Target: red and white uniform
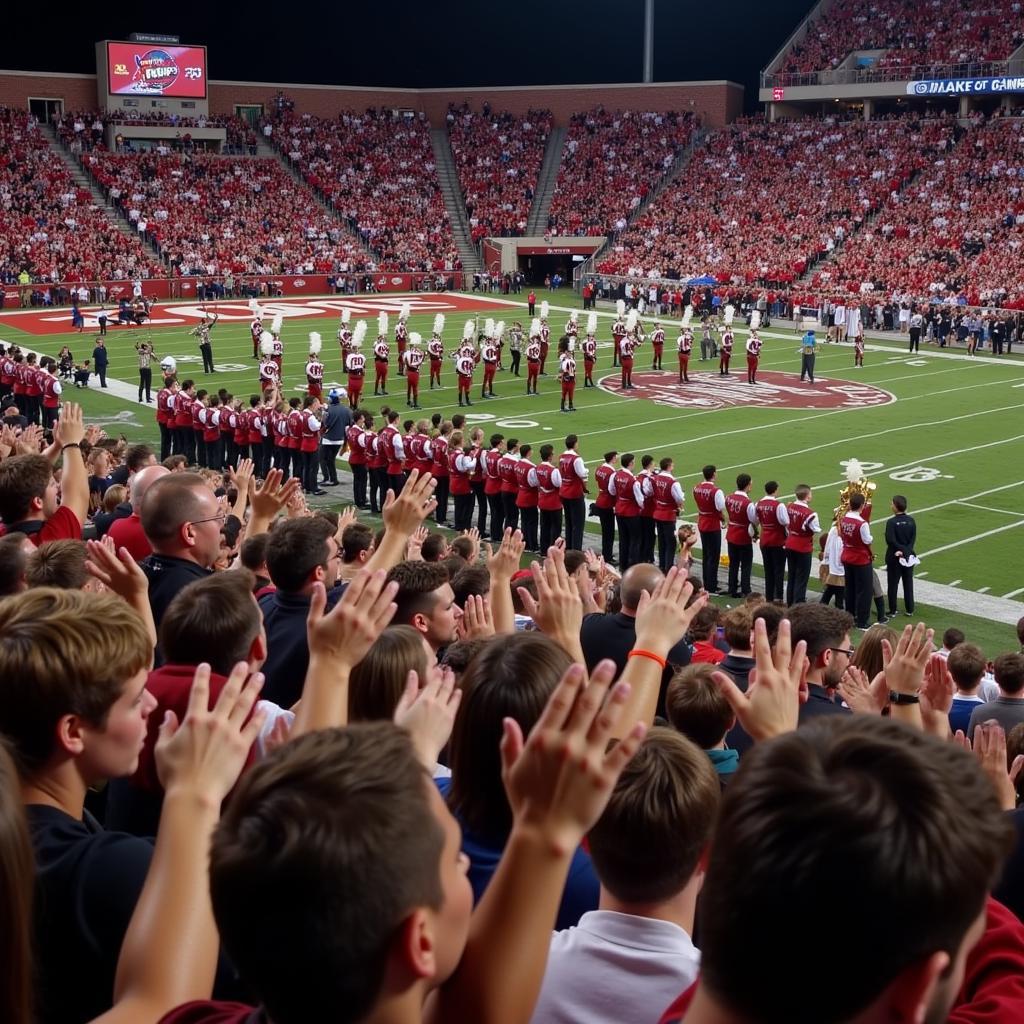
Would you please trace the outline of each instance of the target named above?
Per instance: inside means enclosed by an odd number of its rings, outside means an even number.
[[[723,333],[720,349],[720,372],[728,372],[730,362],[733,349],[734,339],[731,331],[727,330]]]
[[[48,373],[41,373],[39,378],[42,392],[42,404],[43,408],[52,409],[57,409],[59,406],[60,396],[62,392],[62,386],[59,380],[55,377]]]
[[[684,503],[684,493],[678,481],[667,470],[655,473],[651,479],[653,498],[653,518],[657,521],[663,521],[674,522]]]
[[[571,353],[567,352],[560,356],[560,370],[562,405],[567,401],[572,406],[575,388],[576,360]]]
[[[382,336],[378,336],[373,348],[375,376],[375,393],[380,388],[386,389],[390,349],[386,339]]]
[[[624,336],[619,340],[619,349],[620,359],[623,361],[629,360],[631,366],[637,342],[633,336]]]
[[[568,500],[582,498],[587,490],[588,471],[582,459],[575,450],[568,449],[559,456],[558,470],[560,478],[559,492],[561,497]]]
[[[481,349],[481,359],[484,365],[483,385],[485,389],[492,387],[497,367],[498,355],[498,349],[492,338],[485,339]]]
[[[579,329],[577,320],[571,319],[566,324],[565,334],[569,337],[577,339]]]
[[[351,345],[353,333],[346,325],[338,330],[338,339],[342,352],[343,359],[351,350]]]
[[[531,473],[528,479],[529,483],[537,488],[538,496],[538,508],[542,511],[558,511],[562,509],[560,492],[561,482],[560,471],[549,462],[541,462]]]
[[[588,334],[582,344],[582,350],[584,358],[585,368],[588,373],[592,369],[596,359],[596,341],[593,335]]]
[[[314,395],[319,398],[322,397],[322,390],[324,366],[318,359],[311,359],[307,362],[305,371],[307,378],[307,391],[310,395]]]
[[[263,331],[263,327],[262,320],[258,319],[253,319],[250,326],[250,330],[253,343],[254,351],[258,351],[258,348]]]
[[[746,344],[746,354],[747,358],[748,374],[752,377],[758,367],[759,357],[763,343],[759,337],[752,333],[748,338]]]
[[[458,391],[467,395],[472,385],[472,378],[475,365],[475,361],[473,357],[461,349],[455,358],[455,367],[458,378]]]
[[[841,560],[844,565],[869,565],[873,557],[871,548],[872,538],[869,525],[859,513],[850,511],[840,520],[838,526],[839,535],[843,545]]]
[[[434,335],[428,343],[427,348],[427,352],[430,362],[430,379],[432,383],[435,379],[440,385],[440,373],[444,356],[443,342],[439,336]]]
[[[278,363],[271,358],[265,358],[260,364],[259,368],[260,382],[261,390],[265,390],[269,387],[278,384],[280,380],[280,369]]]
[[[550,329],[546,320],[541,320],[540,331],[540,347],[541,371],[543,374],[550,345]]]
[[[515,475],[517,488],[516,503],[517,508],[536,508],[538,504],[538,486],[536,480],[536,467],[527,456],[518,460],[515,465]]]
[[[814,533],[820,530],[817,514],[805,503],[799,501],[794,501],[785,506],[788,519],[788,531],[785,545],[785,549],[800,553],[807,554],[812,553]]]
[[[541,365],[541,346],[539,336],[531,337],[526,349],[527,369],[527,382],[528,390],[535,390],[537,385],[537,380]]]
[[[425,355],[422,350],[416,347],[411,347],[406,350],[403,357],[407,370],[418,375],[425,359]]]
[[[665,332],[659,325],[653,332],[651,338],[654,354],[657,359],[661,358],[663,352],[665,339]]]
[[[757,522],[756,507],[749,495],[742,491],[736,491],[725,498],[725,504],[728,517],[728,524],[726,536],[727,543],[738,546],[751,546],[752,540],[749,527]]]
[[[725,508],[725,494],[714,481],[704,481],[693,487],[693,495],[698,511],[698,532],[722,532],[721,513]]]
[[[784,547],[786,538],[786,528],[790,522],[786,506],[776,498],[769,496],[765,496],[756,502],[755,511],[760,529],[760,548]]]
[[[691,331],[687,330],[683,330],[680,334],[677,340],[677,349],[679,364],[680,374],[685,376],[688,368],[688,363],[693,347],[693,335]]]
[[[614,507],[614,499],[609,493],[609,484],[616,471],[614,465],[604,461],[595,471],[595,479],[598,489],[596,504],[599,509],[610,509]]]
[[[617,517],[638,517],[642,512],[645,500],[642,485],[630,469],[626,468],[619,468],[611,478],[608,485],[609,493],[615,500],[614,512]]]
[[[272,353],[271,357],[276,363],[278,367],[279,373],[283,370],[283,343],[279,336],[274,336],[272,344]]]
[[[348,388],[351,407],[355,408],[358,404],[358,400],[363,387],[366,358],[360,351],[354,351],[349,353],[345,360],[348,377]]]

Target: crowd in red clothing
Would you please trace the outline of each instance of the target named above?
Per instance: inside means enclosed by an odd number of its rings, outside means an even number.
[[[551,233],[559,235],[603,234],[622,229],[627,218],[671,168],[677,156],[691,142],[699,120],[691,113],[665,112],[612,112],[599,108],[573,115],[567,134],[548,223]]]
[[[531,110],[525,116],[488,110],[478,114],[464,105],[449,108],[447,119],[450,142],[474,242],[485,236],[515,236],[524,234],[553,119],[549,110]]]
[[[886,51],[874,66],[880,69],[1006,59],[1024,40],[1024,12],[1018,0],[983,0],[978,4],[959,4],[936,0],[919,3],[912,0],[836,0],[821,17],[811,22],[804,40],[795,44],[777,71],[781,73],[804,73],[837,68],[853,49],[863,50],[882,49]]]
[[[711,136],[673,183],[615,244],[599,268],[602,272],[652,278],[711,274],[720,281],[740,284],[761,281],[791,283],[852,233],[918,170],[926,166],[953,140],[954,123],[938,119],[931,121],[836,122],[831,120],[765,123],[758,121],[739,122]]]
[[[427,271],[459,268],[457,253],[438,180],[427,120],[421,115],[405,117],[371,109],[361,113],[345,112],[330,120],[286,114],[282,120],[274,122],[271,140],[292,163],[310,186],[322,193],[378,255],[381,269]]]
[[[64,162],[55,158],[36,121],[27,112],[0,108],[0,278],[11,282],[24,270],[35,280],[55,281],[84,281],[100,278],[111,280],[151,276],[158,271],[158,262],[140,243],[119,233],[86,189],[78,187]]]
[[[352,269],[352,262],[362,255],[356,243],[300,182],[295,181],[275,159],[238,159],[200,155],[185,157],[175,154],[161,156],[151,151],[138,154],[88,154],[83,162],[125,216],[145,237],[152,238],[174,269],[183,274],[260,273],[320,273]]]

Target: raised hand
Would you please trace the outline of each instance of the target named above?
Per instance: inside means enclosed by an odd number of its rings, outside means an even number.
[[[881,715],[883,709],[888,703],[888,690],[883,686],[881,695],[884,703],[880,704],[866,674],[858,667],[850,665],[846,670],[837,689],[844,701],[854,712]],[[881,678],[884,684],[884,673],[880,673]]]
[[[888,688],[895,693],[916,694],[921,688],[924,682],[925,670],[929,659],[934,649],[932,642],[934,630],[926,628],[924,623],[918,623],[916,627],[909,625],[905,626],[894,653],[888,640],[882,640],[884,670]]]
[[[422,556],[421,551],[423,543],[427,537],[429,532],[425,527],[421,526],[415,529],[408,539],[406,546],[406,560],[422,560]]]
[[[731,677],[720,671],[714,673],[713,678],[747,733],[756,740],[766,740],[797,728],[800,704],[807,694],[806,674],[808,667],[806,656],[806,641],[800,641],[793,650],[791,643],[791,627],[788,619],[781,620],[774,652],[769,643],[764,619],[757,619],[754,625],[754,640],[755,668],[751,671],[747,693],[740,691]]]
[[[934,653],[928,660],[925,671],[924,680],[920,693],[920,707],[925,730],[943,739],[949,738],[950,733],[949,714],[956,691],[955,683],[948,669],[946,659]]]
[[[254,479],[250,478],[248,484],[249,496],[253,517],[267,521],[272,520],[281,510],[287,506],[293,495],[301,490],[301,482],[294,477],[282,483],[284,473],[278,469],[270,469],[261,486],[257,489]]]
[[[481,595],[470,595],[466,600],[463,614],[457,623],[456,629],[460,640],[466,640],[494,636],[496,632],[489,601]]]
[[[672,567],[650,594],[644,591],[638,604],[635,623],[636,637],[636,647],[664,655],[683,638],[692,620],[709,599],[705,592],[688,604],[693,594],[693,586],[688,580],[687,570]]]
[[[43,430],[37,425],[31,424],[23,428],[16,440],[16,453],[20,455],[39,454],[43,439]]]
[[[382,507],[382,517],[387,531],[394,532],[407,537],[436,509],[437,502],[433,495],[437,483],[430,473],[421,474],[416,470],[412,470],[397,499],[393,492],[389,490]]]
[[[575,664],[566,671],[525,742],[519,724],[512,718],[505,719],[501,744],[502,774],[514,821],[513,829],[524,828],[535,832],[563,856],[573,851],[604,810],[619,774],[638,750],[646,729],[644,723],[623,723],[625,729],[616,728],[630,688],[621,682],[608,691],[616,669],[614,663],[605,659],[597,665],[588,682],[584,667]],[[609,739],[620,731],[624,737],[608,751]]]
[[[355,575],[340,600],[330,612],[325,614],[326,604],[326,591],[322,584],[314,586],[307,622],[307,635],[311,661],[315,658],[328,659],[334,664],[351,668],[362,660],[373,643],[390,622],[397,607],[393,600],[398,588],[397,582],[386,583],[386,572],[381,570],[371,573],[364,569]]]
[[[579,636],[583,614],[583,606],[577,588],[565,569],[564,551],[560,548],[552,545],[542,568],[536,561],[530,567],[536,584],[537,594],[536,600],[525,588],[518,588],[518,592],[528,615],[534,620],[540,630],[555,639],[574,656],[579,645]],[[566,644],[573,644],[572,649]]]
[[[1008,771],[1007,762],[1006,737],[1002,727],[995,719],[980,723],[974,730],[973,749],[982,769],[991,781],[1004,810],[1014,810],[1017,804],[1016,781],[1024,767],[1024,755],[1018,755]],[[958,731],[957,738],[965,747],[970,745],[969,741],[964,739],[962,732]]]
[[[460,536],[469,538],[472,543],[472,549],[469,557],[467,560],[469,564],[476,564],[479,556],[481,540],[479,530],[475,527],[461,531]]]
[[[146,598],[148,594],[148,579],[142,570],[125,547],[117,549],[112,538],[107,536],[100,540],[90,540],[86,542],[87,556],[85,563],[86,571],[131,605],[139,596]]]
[[[88,438],[90,444],[94,444],[103,436],[101,430],[98,435],[89,436],[84,425],[83,414],[81,405],[71,402],[65,402],[62,407],[59,418],[54,428],[55,436],[59,427],[60,441],[61,445],[78,444]],[[98,428],[90,428],[90,430],[98,430]]]
[[[521,559],[525,549],[525,543],[521,531],[506,528],[496,552],[489,542],[486,546],[486,564],[492,579],[499,578],[508,581],[520,567]]]
[[[209,708],[210,664],[200,664],[195,671],[186,716],[180,726],[173,711],[168,710],[160,727],[155,753],[158,774],[166,792],[183,786],[218,807],[237,781],[253,743],[258,735],[265,716],[261,713],[250,714],[262,688],[264,677],[259,673],[249,677],[248,665],[241,661],[233,669],[212,710]]]
[[[463,692],[456,686],[454,673],[446,666],[433,665],[427,671],[425,684],[420,690],[418,674],[413,670],[409,672],[405,689],[394,712],[393,721],[410,733],[422,763],[430,770],[436,765],[438,755],[448,742]]]
[[[250,458],[240,459],[236,468],[228,466],[227,475],[229,481],[233,484],[240,495],[249,493],[249,481],[254,477],[254,462]]]

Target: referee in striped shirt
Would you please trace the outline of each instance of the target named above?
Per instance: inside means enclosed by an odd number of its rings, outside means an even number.
[[[152,403],[151,390],[152,379],[151,360],[153,353],[153,348],[147,341],[136,342],[135,346],[138,356],[139,375],[138,400],[141,404],[143,397],[143,392],[145,389],[146,403]]]

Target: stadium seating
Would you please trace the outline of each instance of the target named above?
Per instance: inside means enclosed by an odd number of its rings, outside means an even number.
[[[287,114],[273,125],[272,141],[304,177],[307,183],[324,195],[379,255],[381,269],[417,271],[459,269],[458,258],[437,176],[427,122],[423,117],[397,120],[390,112],[371,110],[362,113],[346,112],[331,120]]]
[[[550,211],[548,228],[556,235],[608,234],[623,228],[628,217],[671,168],[677,156],[691,141],[699,121],[694,115],[671,112],[612,112],[599,108],[573,115],[568,131]]]
[[[741,121],[709,137],[676,179],[613,246],[598,268],[603,272],[641,277],[688,277],[706,273],[736,284],[792,282],[851,234],[918,170],[952,142],[955,126],[947,120],[846,122],[828,120],[767,124],[757,120]]]
[[[985,0],[980,4],[956,4],[941,0],[919,3],[912,0],[837,0],[821,18],[812,21],[804,40],[791,49],[778,69],[779,73],[805,73],[836,68],[852,50],[882,49],[886,51],[874,66],[881,69],[1005,59],[1024,41],[1024,13],[1018,0]]]
[[[36,281],[79,281],[148,277],[160,272],[158,261],[137,241],[116,231],[89,191],[77,186],[64,162],[55,158],[35,120],[27,112],[0,108],[0,253],[0,277],[11,283],[23,269]]]
[[[152,151],[138,154],[88,154],[82,161],[123,213],[144,234],[154,240],[173,268],[182,273],[323,273],[356,268],[363,255],[338,222],[274,159],[231,158],[200,155],[184,158],[176,154],[161,156]]]
[[[553,118],[550,111],[530,111],[525,117],[502,112],[476,113],[464,105],[458,108],[450,107],[447,117],[450,142],[474,241],[488,235],[515,236],[524,233]]]

